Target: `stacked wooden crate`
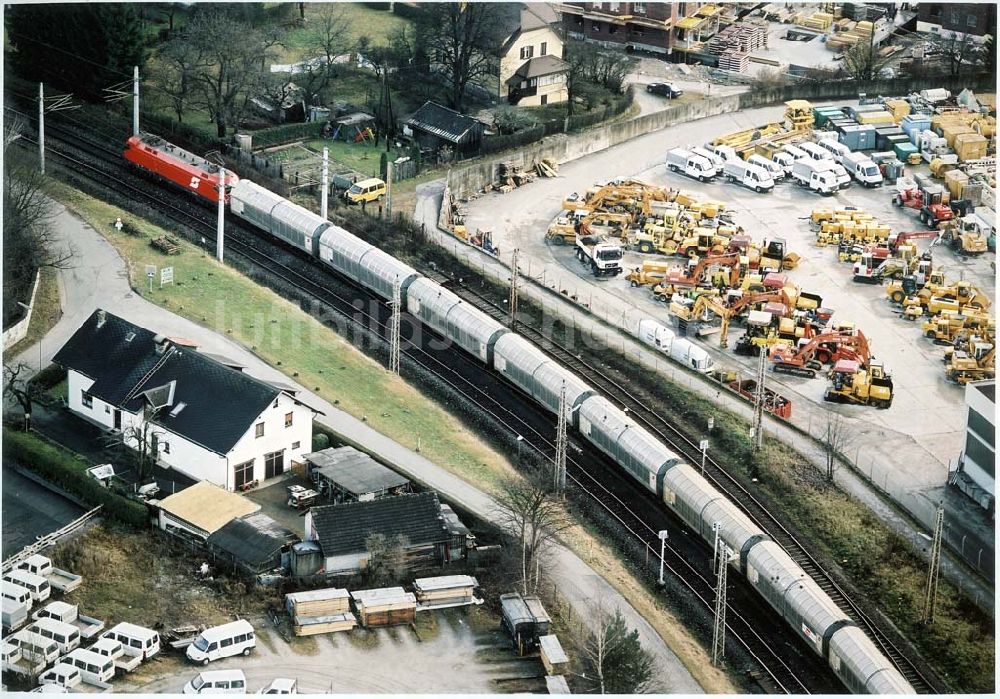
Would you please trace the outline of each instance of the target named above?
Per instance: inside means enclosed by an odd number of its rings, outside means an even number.
[[[349,607],[350,595],[346,589],[332,588],[321,589],[287,594],[285,599],[286,607],[292,619],[294,632],[298,636],[303,636],[349,630],[356,626],[357,622]]]
[[[719,56],[719,63],[718,67],[721,69],[740,73],[744,73],[748,70],[750,61],[748,53],[728,51]]]
[[[474,590],[479,585],[475,577],[464,575],[452,575],[415,579],[414,588],[419,611],[461,606],[476,604],[481,604],[482,600],[475,597]]]
[[[350,593],[356,613],[361,624],[366,627],[376,627],[411,623],[415,620],[416,600],[414,594],[405,592],[402,587],[385,588],[356,591]]]
[[[539,638],[539,643],[540,657],[548,675],[563,675],[569,671],[569,660],[556,635],[549,634]]]

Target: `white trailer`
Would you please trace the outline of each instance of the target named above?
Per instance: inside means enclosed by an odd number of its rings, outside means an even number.
[[[16,630],[27,622],[29,609],[26,604],[7,598],[3,598],[2,603],[2,628],[4,632],[9,633]]]
[[[882,186],[884,180],[879,168],[870,157],[863,153],[855,152],[850,152],[841,158],[841,164],[853,178],[867,187],[878,187]]]
[[[622,273],[621,261],[623,257],[623,249],[619,239],[606,236],[576,236],[576,256],[582,264],[589,265],[594,276],[615,276]]]
[[[836,174],[833,170],[833,161],[814,161],[810,159],[804,159],[795,162],[792,169],[792,178],[799,185],[824,195],[831,195],[839,189]]]
[[[72,592],[82,584],[82,576],[54,567],[50,559],[42,554],[35,554],[17,564],[17,568],[45,578],[49,581],[51,587],[64,593]]]
[[[702,373],[709,373],[714,367],[714,362],[708,352],[692,343],[691,341],[684,338],[679,337],[674,339],[671,345],[669,355],[672,359],[681,363]]]
[[[711,161],[704,157],[679,148],[669,150],[666,156],[666,166],[673,172],[680,172],[690,177],[704,182],[712,180],[716,175],[715,167]]]
[[[726,161],[723,172],[726,178],[730,183],[736,183],[754,190],[759,193],[771,191],[774,187],[774,181],[769,171],[740,159]]]

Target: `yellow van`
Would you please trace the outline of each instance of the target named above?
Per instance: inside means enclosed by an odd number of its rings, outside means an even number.
[[[359,204],[362,202],[369,202],[381,200],[386,192],[386,183],[380,179],[374,178],[370,178],[353,184],[345,193],[345,197],[349,203]]]

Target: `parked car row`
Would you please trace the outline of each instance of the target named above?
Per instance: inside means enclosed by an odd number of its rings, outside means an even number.
[[[667,152],[666,163],[669,170],[707,183],[722,175],[730,183],[742,185],[759,193],[772,191],[776,181],[786,178],[799,185],[827,196],[849,186],[852,178],[867,187],[880,187],[884,179],[878,166],[865,154],[852,151],[835,138],[824,138],[815,143],[807,141],[785,146],[770,159],[756,153],[744,160],[730,147],[723,145],[696,147],[689,149],[675,148]]]

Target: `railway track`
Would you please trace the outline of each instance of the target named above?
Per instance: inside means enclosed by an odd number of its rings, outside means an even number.
[[[345,318],[367,330],[375,330],[384,340],[387,335],[386,317],[358,316],[358,310],[353,298],[349,299],[330,291],[329,287],[306,276],[262,251],[231,229],[231,221],[227,226],[227,245],[230,250],[242,255],[268,273],[340,310]],[[757,676],[757,681],[765,691],[772,693],[809,693],[809,688],[800,677],[801,673],[792,670],[775,647],[774,638],[763,638],[757,630],[759,625],[729,605],[727,629],[731,640],[737,641],[765,674]],[[501,423],[527,438],[533,448],[543,455],[555,452],[551,437],[544,435],[525,421],[517,411],[513,411],[501,404],[471,378],[459,378],[459,374],[422,350],[411,345],[405,351],[410,359],[445,382],[454,390]],[[214,243],[214,215],[199,206],[177,206],[162,191],[139,188],[116,176],[113,167],[98,167],[75,158],[58,147],[49,147],[49,154],[68,161],[77,172],[82,172],[105,188],[112,183],[131,198],[158,207],[179,223],[199,230]],[[568,475],[575,487],[623,527],[644,548],[659,543],[654,528],[601,482],[590,469],[570,459],[571,471]],[[713,607],[714,595],[713,582],[690,563],[690,553],[667,547],[664,568],[710,611]],[[112,151],[97,144],[77,141],[74,145],[92,155],[112,155]],[[358,287],[372,299],[377,299],[384,316],[389,312],[381,299]],[[477,364],[473,370],[482,373],[483,367]],[[546,416],[550,429],[552,416]]]
[[[874,617],[877,613],[864,610],[819,563],[786,526],[759,501],[742,482],[709,456],[705,461],[705,477],[735,503],[803,568],[844,612],[853,618],[892,662],[918,693],[937,693],[948,690],[938,681],[932,680],[918,666],[919,661],[899,647],[904,644],[900,634]],[[633,418],[694,464],[699,463],[702,457],[698,443],[633,396],[627,388],[533,326],[517,321],[516,330],[570,370],[593,385],[628,411]],[[434,273],[437,281],[495,319],[506,324],[509,320],[508,311],[470,287],[440,273]]]

